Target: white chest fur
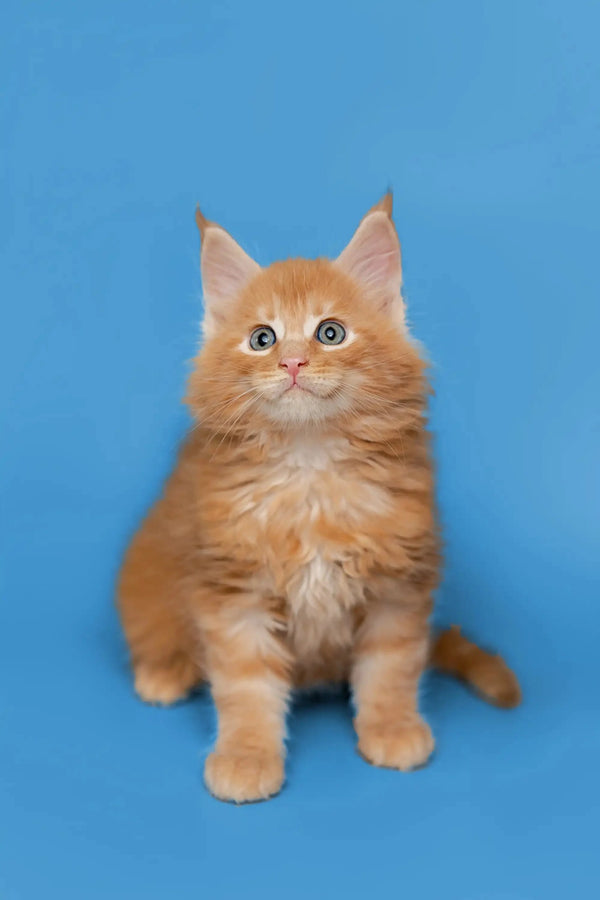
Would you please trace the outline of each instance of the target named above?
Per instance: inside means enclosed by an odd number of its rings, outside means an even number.
[[[292,647],[299,658],[308,658],[318,652],[323,645],[345,647],[350,645],[352,638],[352,625],[351,610],[363,597],[363,587],[360,580],[348,577],[338,562],[325,559],[317,552],[308,562],[300,566],[286,587],[289,612],[288,634]]]
[[[287,603],[289,640],[298,658],[308,658],[317,654],[321,646],[349,646],[352,640],[352,609],[363,600],[364,588],[361,580],[349,576],[342,566],[346,548],[323,541],[323,527],[346,525],[358,534],[365,519],[383,513],[387,508],[388,498],[383,490],[375,485],[353,483],[347,462],[348,446],[346,440],[336,439],[327,443],[302,440],[269,460],[268,475],[257,488],[252,504],[252,517],[263,526],[267,544],[265,551],[274,564],[281,563],[286,573],[282,587]],[[291,558],[277,559],[277,553]]]

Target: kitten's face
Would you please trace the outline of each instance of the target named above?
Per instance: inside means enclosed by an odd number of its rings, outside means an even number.
[[[234,430],[247,424],[270,423],[288,428],[310,428],[372,411],[386,412],[415,352],[408,339],[403,324],[403,309],[400,294],[400,250],[389,214],[378,208],[364,219],[350,244],[335,263],[327,260],[288,260],[261,270],[221,228],[205,235],[202,261],[207,313],[205,324],[206,341],[190,386],[190,402],[202,421],[220,431]]]
[[[354,315],[343,294],[343,285],[336,285],[333,277],[320,287],[325,274],[318,265],[288,263],[279,269],[280,284],[273,290],[256,288],[250,294],[250,306],[240,318],[241,337],[233,350],[243,357],[229,360],[240,374],[240,380],[252,386],[256,403],[267,417],[276,422],[301,424],[321,421],[347,411],[360,381],[356,366],[360,358],[353,346],[358,338],[369,340],[360,330],[360,316]],[[302,283],[302,290],[289,289]]]

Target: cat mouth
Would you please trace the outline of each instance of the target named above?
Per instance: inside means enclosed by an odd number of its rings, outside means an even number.
[[[320,384],[315,385],[307,384],[306,381],[299,382],[295,381],[284,389],[282,396],[287,396],[291,397],[295,396],[308,395],[320,400],[324,400],[330,397],[335,392],[328,386]]]
[[[284,393],[293,392],[297,390],[309,393],[315,393],[308,386],[304,384],[299,384],[298,382],[294,382],[285,388]]]
[[[303,399],[307,403],[310,397],[318,401],[324,401],[330,399],[336,392],[339,386],[318,379],[314,382],[304,376],[301,380],[290,379],[281,382],[272,396],[272,400],[279,400],[289,403],[302,402]]]
[[[305,385],[302,385],[295,383],[286,387],[280,396],[290,398],[290,402],[294,402],[292,398],[296,398],[300,399],[303,396],[320,397],[317,393]]]

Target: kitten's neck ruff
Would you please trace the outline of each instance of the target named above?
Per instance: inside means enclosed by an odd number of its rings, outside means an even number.
[[[261,445],[270,456],[285,458],[287,464],[291,469],[304,470],[310,469],[317,470],[326,470],[349,454],[351,444],[348,438],[332,431],[318,431],[313,432],[307,431],[288,432],[278,436],[280,440],[274,440],[274,435],[264,434],[258,437]]]
[[[425,397],[415,398],[407,406],[400,404],[382,416],[379,410],[357,414],[341,422],[315,424],[302,428],[281,428],[268,421],[241,424],[232,432],[225,434],[200,425],[191,434],[192,441],[200,450],[200,457],[208,467],[239,464],[262,465],[277,461],[284,462],[290,473],[326,470],[352,460],[383,458],[397,463],[406,460],[407,447],[426,447],[428,443]]]

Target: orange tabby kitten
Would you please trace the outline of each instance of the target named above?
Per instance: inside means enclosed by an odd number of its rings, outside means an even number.
[[[478,649],[453,628],[431,643],[428,624],[441,564],[426,416],[427,385],[424,364],[407,331],[401,294],[401,255],[388,195],[365,216],[349,244],[335,261],[295,259],[260,268],[222,228],[196,214],[202,238],[201,266],[205,300],[204,343],[191,378],[187,400],[195,421],[167,487],[131,543],[120,578],[119,606],[131,653],[137,693],[148,702],[168,704],[181,699],[203,680],[209,681],[218,713],[218,739],[205,767],[206,785],[216,797],[237,802],[260,800],[278,792],[284,780],[285,715],[292,688],[348,680],[353,691],[359,751],[368,762],[405,771],[426,763],[435,744],[429,727],[418,712],[417,693],[420,676],[430,663],[470,682],[488,700],[501,706],[515,706],[520,696],[517,680],[501,659]]]

